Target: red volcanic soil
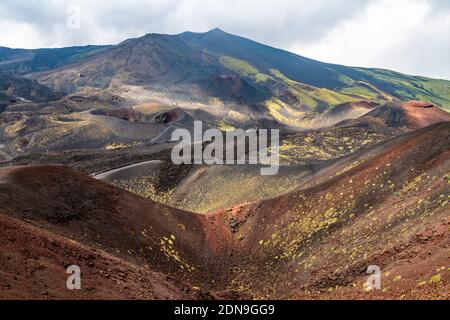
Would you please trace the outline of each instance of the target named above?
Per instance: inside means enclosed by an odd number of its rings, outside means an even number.
[[[163,109],[170,107],[169,106],[162,104],[158,102],[149,102],[151,103],[146,103],[137,105],[133,107],[136,110],[143,113],[156,113],[162,110]]]
[[[441,109],[432,103],[420,101],[408,101],[410,102],[403,103],[401,107],[404,110],[407,121],[413,128],[422,128],[430,125],[436,123],[450,121],[450,113],[447,112]]]
[[[121,276],[113,267],[122,268],[128,276],[121,284],[133,289],[137,287],[151,290],[147,297],[193,297],[198,298],[311,299],[318,298],[371,299],[406,299],[410,298],[449,299],[450,223],[450,123],[442,123],[403,135],[359,153],[342,158],[317,174],[316,179],[303,189],[258,203],[248,204],[207,215],[195,214],[167,207],[118,189],[62,166],[14,167],[0,170],[0,226],[2,230],[0,257],[1,297],[35,298],[44,290],[52,297],[71,297],[72,293],[58,293],[57,287],[65,276],[61,267],[68,263],[87,267],[86,288],[96,287],[96,291],[80,293],[82,298],[111,297],[106,294],[113,286],[100,271],[107,272],[110,277]],[[382,271],[382,290],[365,292],[366,269],[370,265],[378,265]],[[147,269],[148,287],[140,286],[134,275]],[[124,287],[122,293],[112,298],[134,298]],[[55,251],[48,239],[53,239],[57,243]],[[36,283],[42,283],[38,290],[30,289]],[[88,254],[94,254],[97,259],[91,260]],[[89,263],[98,263],[90,270]],[[66,251],[70,259],[61,255]]]
[[[450,114],[432,103],[417,101],[410,101],[403,103],[391,102],[380,105],[365,115],[355,120],[347,120],[340,123],[339,126],[358,126],[371,127],[380,130],[393,130],[397,132],[404,132],[426,127],[436,123],[446,122],[450,121]]]
[[[141,266],[147,266],[152,270],[166,274],[171,274],[178,279],[187,283],[202,283],[208,262],[213,259],[208,254],[206,237],[203,231],[204,220],[203,216],[174,209],[153,202],[76,172],[63,166],[41,166],[39,167],[12,167],[0,170],[0,193],[1,213],[27,222],[61,236],[70,238],[90,247],[94,247],[134,264]],[[213,276],[215,270],[207,270]]]
[[[449,261],[450,186],[447,179],[450,169],[450,122],[433,126],[398,138],[373,148],[371,152],[358,157],[350,156],[318,175],[313,187],[254,204],[237,207],[224,212],[209,215],[211,231],[209,241],[219,248],[223,243],[227,248],[234,247],[229,259],[236,269],[230,276],[230,283],[240,283],[242,291],[260,298],[274,297],[283,298],[385,298],[389,299],[412,298],[449,298]],[[383,273],[384,291],[376,293],[366,293],[363,284],[367,276],[365,272],[369,265],[379,265]],[[232,222],[233,228],[225,226],[222,221]]]
[[[99,249],[91,248],[71,239],[60,236],[16,219],[0,214],[0,241],[2,248],[0,252],[0,299],[163,299],[195,299],[207,297],[198,290],[184,285],[173,279],[162,274],[154,272],[143,266],[139,266],[118,258]],[[78,265],[82,272],[82,290],[68,290],[66,284],[67,279],[70,275],[65,272],[72,263]]]

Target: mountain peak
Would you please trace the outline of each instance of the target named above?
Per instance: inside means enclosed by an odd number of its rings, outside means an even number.
[[[205,33],[208,34],[225,34],[227,33],[218,27],[217,27],[213,29],[212,29]]]

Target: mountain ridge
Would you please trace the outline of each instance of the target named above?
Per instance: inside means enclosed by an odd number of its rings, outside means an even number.
[[[142,63],[141,58],[150,57],[154,60],[150,66],[161,67],[176,73],[178,77],[156,77],[152,70],[145,70],[133,80],[144,83],[155,81],[181,82],[191,85],[193,80],[206,94],[212,94],[210,89],[197,78],[202,76],[204,81],[208,81],[208,75],[231,73],[250,83],[271,96],[278,96],[277,91],[293,91],[298,102],[311,108],[315,108],[317,104],[333,105],[333,101],[325,94],[311,95],[310,91],[314,89],[331,90],[345,102],[350,102],[353,97],[366,100],[377,98],[385,101],[387,96],[402,100],[427,100],[448,109],[450,105],[450,81],[438,80],[422,77],[412,76],[384,69],[351,67],[322,62],[280,49],[271,47],[246,38],[230,34],[218,29],[203,33],[184,32],[174,35],[150,33],[138,38],[129,39],[92,55],[78,63],[87,65],[94,60],[100,62],[107,57],[111,59],[111,53],[120,50],[131,50],[124,53],[131,59],[124,64],[125,57],[117,58],[118,73],[133,70]],[[64,72],[56,70],[50,79],[39,79],[53,86],[57,85],[57,78],[64,79]],[[133,50],[141,47],[140,57],[133,56]],[[178,66],[180,70],[170,69],[170,63]],[[305,85],[314,88],[299,88]],[[130,78],[125,78],[124,82],[130,82]],[[64,70],[68,66],[63,66],[59,69]],[[257,104],[264,102],[256,100]]]
[[[322,62],[281,49],[272,47],[216,28],[206,32],[184,32],[172,35],[156,33],[149,33],[141,37],[127,39],[116,45],[75,47],[57,49],[19,50],[8,63],[8,56],[0,51],[0,70],[24,74],[57,91],[72,93],[85,89],[98,88],[120,95],[132,85],[142,93],[142,99],[136,99],[136,94],[130,97],[131,103],[145,103],[155,96],[160,96],[161,102],[193,104],[199,103],[209,107],[212,100],[220,104],[230,105],[230,110],[251,114],[255,107],[275,120],[289,126],[304,126],[304,122],[289,119],[311,117],[310,113],[321,113],[339,104],[362,101],[374,101],[381,103],[391,101],[426,100],[450,111],[450,81],[408,75],[384,69],[352,67]],[[13,62],[21,54],[32,55],[23,61]],[[35,58],[49,53],[50,58],[40,60]],[[250,117],[259,117],[262,115],[254,114]]]

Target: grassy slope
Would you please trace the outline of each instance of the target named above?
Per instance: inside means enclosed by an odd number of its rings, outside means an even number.
[[[301,83],[289,78],[278,69],[260,70],[247,61],[227,56],[221,56],[218,61],[226,68],[253,81],[255,84],[272,88],[275,97],[274,88],[287,87],[289,92],[295,97],[299,104],[314,112],[320,106],[332,107],[343,103],[367,100],[381,103],[395,99],[404,101],[411,100],[421,100],[433,102],[450,112],[450,81],[410,76],[386,70],[378,69],[349,68],[339,66],[336,72],[345,71],[338,77],[342,83],[342,87],[333,90],[328,88],[319,88]]]
[[[320,105],[334,106],[343,103],[363,100],[363,96],[358,97],[358,95],[354,93],[350,95],[342,93],[325,88],[317,88],[312,86],[308,86],[288,78],[280,71],[276,69],[270,69],[268,73],[261,71],[247,61],[227,56],[222,56],[219,60],[222,65],[226,68],[237,73],[241,76],[248,78],[257,84],[264,85],[269,85],[273,88],[287,87],[289,92],[295,97],[301,105],[306,106],[309,110],[313,111]],[[266,106],[273,104],[273,99],[266,102]],[[269,111],[273,109],[268,107]]]
[[[411,76],[387,70],[379,69],[346,68],[339,66],[336,70],[343,71],[346,76],[345,81],[347,85],[351,85],[356,81],[362,81],[370,83],[375,88],[403,101],[408,100],[420,100],[429,101],[435,103],[450,112],[450,81],[434,79],[423,77]],[[344,89],[344,93],[358,92],[359,87],[352,90]]]
[[[208,49],[216,55],[223,66],[245,77],[250,77],[260,86],[272,86],[274,81],[280,86],[288,86],[293,94],[302,104],[312,110],[318,107],[323,111],[325,105],[329,107],[340,103],[363,99],[382,103],[395,98],[402,101],[413,100],[423,100],[432,102],[450,111],[450,81],[411,76],[389,70],[358,68],[324,63],[306,58],[292,53],[267,46],[248,39],[226,33],[220,30],[214,30],[207,33],[194,36],[183,36],[183,40]]]

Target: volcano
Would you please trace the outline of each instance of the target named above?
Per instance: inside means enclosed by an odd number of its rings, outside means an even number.
[[[351,67],[324,63],[215,29],[203,33],[185,32],[177,35],[149,34],[113,45],[31,50],[0,48],[0,299],[443,299],[449,299],[450,151],[450,81],[401,74],[390,70]],[[195,121],[202,121],[202,127],[223,133],[240,129],[279,129],[279,174],[262,177],[259,166],[240,165],[174,164],[172,133],[179,128],[192,134]],[[82,290],[67,290],[67,269],[74,265],[82,270]],[[368,267],[377,266],[381,271],[382,290],[367,289]]]

